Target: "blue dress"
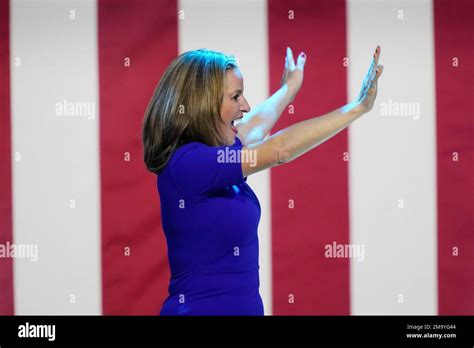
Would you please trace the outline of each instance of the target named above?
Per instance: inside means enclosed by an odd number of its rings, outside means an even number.
[[[258,199],[243,177],[241,164],[234,155],[240,152],[243,143],[237,137],[233,146],[212,147],[198,142],[188,143],[176,149],[165,167],[157,179],[157,185],[160,197],[163,228],[166,238],[171,277],[168,290],[169,294],[161,307],[160,315],[264,315],[263,304],[259,292],[259,265],[258,261],[259,249],[257,230],[261,214],[261,209]]]

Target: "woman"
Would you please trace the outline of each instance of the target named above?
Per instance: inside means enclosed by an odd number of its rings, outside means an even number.
[[[146,110],[143,127],[144,160],[148,169],[158,176],[157,185],[161,203],[162,223],[166,238],[171,276],[168,295],[160,312],[161,315],[263,315],[264,311],[259,291],[258,237],[257,232],[260,215],[260,206],[257,198],[246,182],[248,176],[271,167],[290,162],[338,133],[359,117],[372,109],[377,92],[377,81],[384,67],[378,65],[380,50],[378,46],[357,100],[325,115],[297,123],[270,136],[266,137],[285,108],[295,97],[302,84],[306,56],[302,52],[295,63],[291,50],[287,48],[286,62],[280,89],[252,112],[244,94],[243,78],[234,57],[204,49],[183,53],[170,64],[159,82]]]

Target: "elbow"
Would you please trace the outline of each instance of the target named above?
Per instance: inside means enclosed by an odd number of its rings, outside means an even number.
[[[284,164],[290,162],[290,157],[288,153],[288,152],[282,150],[284,149],[280,149],[277,153],[276,165]]]
[[[290,162],[291,160],[291,155],[290,151],[286,148],[283,140],[281,136],[274,138],[277,139],[276,146],[277,150],[276,151],[276,165],[284,164]]]

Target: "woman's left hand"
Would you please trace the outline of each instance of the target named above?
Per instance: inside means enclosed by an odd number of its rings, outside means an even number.
[[[381,75],[383,71],[383,65],[378,65],[381,49],[378,45],[373,55],[373,58],[368,72],[363,82],[361,90],[359,95],[356,101],[358,104],[358,109],[363,113],[369,112],[373,108],[374,104],[377,94],[377,88],[378,80]]]
[[[286,83],[290,92],[292,96],[292,100],[294,99],[297,93],[301,87],[303,82],[304,66],[306,62],[306,55],[302,52],[299,54],[296,65],[295,63],[292,51],[288,46],[285,61],[285,66],[281,81],[281,87]]]

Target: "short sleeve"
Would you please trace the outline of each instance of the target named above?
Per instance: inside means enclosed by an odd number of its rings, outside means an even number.
[[[178,148],[172,158],[170,170],[175,185],[185,194],[191,196],[201,196],[214,190],[225,188],[226,186],[235,185],[243,182],[243,176],[240,155],[242,147],[241,141],[236,137],[236,142],[231,146],[213,147],[201,143],[195,142],[184,145],[182,148]]]

